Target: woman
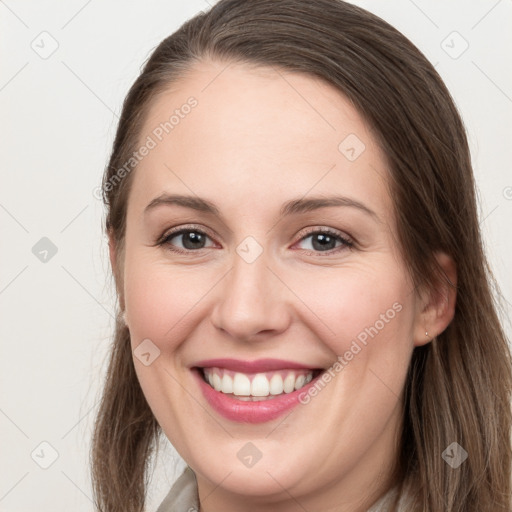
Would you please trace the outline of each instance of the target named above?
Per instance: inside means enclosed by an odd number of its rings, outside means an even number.
[[[509,511],[511,507],[511,357],[491,293],[492,279],[482,250],[470,156],[463,125],[447,89],[430,63],[403,35],[376,16],[340,0],[220,0],[209,12],[196,15],[156,48],[126,99],[103,185],[111,261],[119,299],[119,318],[93,441],[93,477],[98,508],[106,512],[143,510],[148,468],[159,435],[163,432],[189,465],[158,510],[250,511]]]

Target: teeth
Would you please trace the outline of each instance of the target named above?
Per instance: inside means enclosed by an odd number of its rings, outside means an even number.
[[[287,393],[294,391],[295,387],[295,378],[293,374],[288,374],[284,380],[283,383],[284,392]]]
[[[271,398],[284,393],[290,393],[301,388],[313,379],[313,371],[299,370],[286,370],[254,374],[247,374],[227,370],[219,368],[204,368],[203,371],[206,381],[217,391],[227,394],[232,394],[241,400],[257,401],[259,399]]]
[[[305,382],[305,376],[301,375],[295,380],[295,382],[294,389],[297,390],[304,386]]]
[[[249,396],[251,393],[251,383],[248,377],[241,373],[236,373],[233,380],[233,394],[241,396]]]
[[[213,386],[216,391],[221,391],[221,380],[219,375],[217,374],[213,374]]]
[[[224,375],[222,379],[222,385],[221,390],[222,392],[227,394],[229,393],[233,393],[233,380],[229,375],[225,374]]]
[[[283,393],[283,380],[281,376],[277,374],[273,376],[272,377],[270,381],[270,394],[273,395],[278,395]]]
[[[258,397],[265,397],[269,395],[269,391],[270,385],[268,379],[262,374],[257,374],[253,379],[251,385],[251,395]]]

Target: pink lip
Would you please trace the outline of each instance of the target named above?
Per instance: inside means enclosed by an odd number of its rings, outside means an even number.
[[[314,386],[320,375],[300,389],[287,394],[283,394],[271,399],[259,401],[242,401],[225,394],[217,391],[204,381],[201,370],[195,367],[192,371],[206,400],[215,411],[229,420],[240,423],[261,423],[273,420],[300,404],[299,398],[302,393],[306,393],[310,387]],[[228,366],[218,364],[219,360],[215,360],[216,364],[211,366],[228,368]],[[284,366],[280,365],[277,369],[290,368],[290,366]],[[269,372],[268,365],[264,367]],[[305,368],[301,364],[298,368]],[[254,365],[249,368],[254,370]]]
[[[261,359],[253,361],[246,361],[228,358],[219,358],[217,359],[204,360],[196,363],[192,366],[204,368],[213,367],[223,368],[237,372],[250,373],[255,373],[288,369],[318,369],[299,363],[290,361],[275,359]]]

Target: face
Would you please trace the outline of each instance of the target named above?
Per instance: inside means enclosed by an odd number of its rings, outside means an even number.
[[[255,509],[272,504],[274,510],[290,510],[291,496],[304,507],[360,506],[384,483],[396,455],[402,393],[419,320],[417,298],[399,252],[385,157],[361,116],[337,89],[310,76],[238,64],[203,62],[152,104],[140,140],[148,149],[134,172],[128,203],[125,248],[122,261],[123,295],[137,374],[148,403],[168,438],[196,473],[204,510],[238,509],[250,498]]]

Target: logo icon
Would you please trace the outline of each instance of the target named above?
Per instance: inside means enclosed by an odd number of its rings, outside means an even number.
[[[339,144],[338,149],[350,162],[353,162],[365,151],[366,147],[362,140],[353,133],[351,133]]]
[[[42,237],[32,248],[32,252],[42,263],[46,263],[52,259],[54,255],[58,252],[58,249],[52,241],[46,237]]]
[[[46,60],[58,49],[59,45],[58,41],[49,33],[46,31],[42,31],[31,43],[31,47],[33,50],[41,59]]]
[[[442,457],[448,465],[449,464],[452,468],[457,469],[468,457],[468,453],[457,442],[453,442],[448,446],[442,454]]]
[[[450,57],[455,60],[459,58],[469,47],[469,43],[461,34],[456,31],[452,31],[441,43],[441,47],[445,52]]]
[[[242,259],[248,263],[252,263],[261,255],[263,251],[263,247],[258,243],[254,237],[248,236],[237,246],[236,251]]]
[[[146,366],[150,366],[160,355],[160,349],[149,339],[144,339],[134,350],[134,354],[141,363]]]
[[[262,457],[262,452],[251,442],[247,442],[237,453],[237,458],[248,468],[252,468]]]
[[[31,453],[31,457],[37,465],[38,465],[43,469],[47,469],[59,458],[59,454],[55,448],[47,441],[42,441]]]

